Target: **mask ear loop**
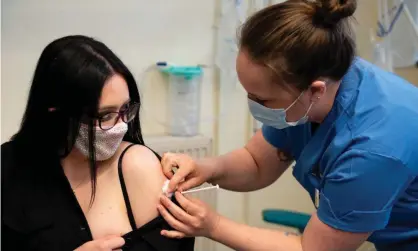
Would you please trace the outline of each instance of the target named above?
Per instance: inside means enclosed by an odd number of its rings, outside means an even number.
[[[308,108],[304,116],[302,117],[307,117],[308,115],[308,114],[313,106],[314,103],[312,101]]]
[[[313,104],[316,102],[311,102],[304,116],[304,117],[308,117],[307,116],[313,106]],[[315,98],[318,100],[321,98],[318,96]]]
[[[285,112],[287,112],[302,96],[305,92],[304,90],[298,97],[289,107],[285,109]],[[313,106],[314,102],[311,102],[304,116],[302,117],[306,117],[310,111]],[[319,96],[316,97],[318,101],[320,98]],[[325,83],[327,83],[326,81]]]
[[[289,107],[285,109],[285,112],[289,110],[295,103],[296,105],[296,103],[305,92],[304,90],[298,97]],[[311,102],[305,114],[302,118],[307,117],[308,114],[313,106],[314,102]],[[321,98],[318,95],[317,99]]]
[[[297,98],[297,99],[286,108],[285,111],[286,112],[298,102],[301,97],[305,92],[304,90]]]

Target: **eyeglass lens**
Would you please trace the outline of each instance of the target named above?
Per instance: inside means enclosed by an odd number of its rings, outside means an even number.
[[[120,111],[118,112],[110,112],[102,116],[99,120],[99,125],[101,129],[106,130],[113,128],[118,122],[120,118],[121,118],[123,122],[128,123],[134,119],[138,112],[139,105],[137,104],[127,104],[126,106],[122,107]]]

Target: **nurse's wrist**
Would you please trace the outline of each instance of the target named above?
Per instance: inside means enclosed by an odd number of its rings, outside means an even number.
[[[220,166],[218,158],[206,158],[202,159],[196,160],[197,168],[199,168],[204,175],[206,179],[206,182],[213,184],[218,184],[219,181],[222,176],[222,169]]]

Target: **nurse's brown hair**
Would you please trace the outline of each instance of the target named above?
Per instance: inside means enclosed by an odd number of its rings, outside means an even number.
[[[356,51],[354,35],[350,26],[349,19],[355,11],[357,4],[356,0],[288,0],[288,1],[268,7],[251,16],[244,24],[240,32],[240,47],[246,51],[253,61],[271,69],[274,77],[273,82],[292,85],[301,90],[307,89],[313,81],[325,77],[335,80],[340,80],[347,71],[354,58]]]

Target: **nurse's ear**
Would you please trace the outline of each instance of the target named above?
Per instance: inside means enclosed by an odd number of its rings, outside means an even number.
[[[311,102],[314,103],[319,101],[325,94],[327,89],[326,84],[326,82],[322,80],[317,80],[312,83],[309,89],[310,89],[311,95]]]

